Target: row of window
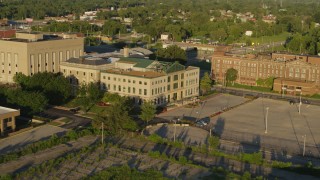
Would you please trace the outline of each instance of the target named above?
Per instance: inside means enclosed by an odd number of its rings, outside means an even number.
[[[122,82],[126,82],[135,84],[136,82],[136,80],[127,79],[123,78],[118,78],[114,77],[113,80],[114,81]],[[142,85],[147,85],[148,83],[144,81],[138,81],[138,82],[140,85],[144,84]],[[108,80],[111,80],[111,77],[107,77]],[[103,79],[106,79],[106,76],[103,76]]]

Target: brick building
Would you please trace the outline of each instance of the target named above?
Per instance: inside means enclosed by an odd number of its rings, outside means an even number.
[[[255,86],[257,85],[256,81],[259,79],[265,79],[269,77],[274,77],[276,78],[273,90],[281,93],[296,94],[300,94],[301,92],[305,95],[319,93],[320,85],[320,57],[314,56],[283,54],[275,53],[268,57],[262,56],[257,57],[253,55],[241,56],[227,56],[222,53],[212,56],[212,78],[217,82],[224,83],[225,81],[226,71],[230,68],[235,68],[238,72],[238,76],[236,83]]]

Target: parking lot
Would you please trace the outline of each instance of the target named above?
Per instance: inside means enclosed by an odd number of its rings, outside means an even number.
[[[181,107],[175,109],[158,115],[157,117],[169,120],[186,119],[194,121],[199,120],[210,121],[209,125],[201,127],[207,130],[211,128],[215,134],[219,135],[223,139],[244,143],[254,144],[262,148],[273,149],[282,153],[301,154],[303,153],[304,140],[306,145],[305,154],[320,157],[320,152],[318,147],[320,146],[320,123],[319,118],[320,106],[316,106],[311,104],[302,104],[300,114],[299,113],[299,103],[290,104],[288,100],[274,100],[266,98],[259,98],[252,101],[243,97],[224,94],[218,94],[203,102],[203,104],[193,108]],[[208,116],[230,107],[230,109],[222,113],[211,118]],[[190,128],[187,134],[192,136],[192,131]]]
[[[249,99],[243,98],[245,97],[236,96],[225,94],[217,94],[211,98],[202,102],[203,103],[198,106],[194,107],[180,107],[158,115],[158,117],[159,117],[170,120],[175,120],[178,118],[183,119],[181,118],[186,119],[194,121],[202,119],[209,119],[209,116],[224,109],[238,105],[248,100]]]
[[[320,144],[320,130],[319,132],[320,124],[319,117],[320,107],[307,104],[301,104],[301,112],[299,115],[299,104],[292,105],[287,101],[274,100],[263,98],[258,98],[258,99],[240,106],[229,111],[225,112],[218,116],[212,118],[210,126],[214,128],[214,132],[225,138],[256,143],[257,144],[271,144],[286,149],[294,148],[299,151],[303,148],[304,138],[305,137],[306,146],[309,147],[310,153],[319,155],[319,150],[315,147]]]

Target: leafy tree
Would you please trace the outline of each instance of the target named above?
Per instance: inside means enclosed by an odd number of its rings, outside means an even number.
[[[156,106],[151,102],[144,102],[141,106],[141,114],[139,116],[143,121],[147,122],[147,123],[155,117],[156,110]]]
[[[212,81],[208,72],[205,72],[204,76],[202,77],[200,83],[200,87],[202,94],[207,94],[205,93],[211,89]]]
[[[233,68],[229,68],[226,73],[226,79],[228,83],[231,82],[232,82],[232,85],[234,85],[234,81],[236,80],[238,76],[238,72],[237,70]]]
[[[55,105],[59,105],[65,103],[71,96],[72,89],[67,78],[58,73],[40,72],[41,73],[37,73],[32,76],[26,76],[21,73],[18,73],[18,74],[14,76],[14,81],[19,84],[22,88],[23,90],[30,91],[38,91],[43,92],[45,96],[48,100],[49,104]]]
[[[90,108],[102,98],[102,92],[99,88],[99,85],[95,83],[92,82],[87,85],[88,84],[83,84],[79,87],[78,92],[77,98],[76,99],[76,103],[80,105],[83,111],[87,112]]]
[[[102,121],[105,125],[105,129],[109,131],[112,134],[116,134],[120,133],[120,130],[135,131],[138,127],[136,123],[129,115],[127,110],[125,110],[129,108],[122,106],[124,105],[120,103],[116,103],[101,112],[97,115],[96,116],[93,122],[93,126],[98,128],[102,127],[101,126]]]
[[[21,110],[21,114],[27,116],[31,116],[36,113],[42,112],[46,108],[48,104],[48,100],[46,98],[42,93],[38,92],[34,92],[24,91],[21,89],[16,89],[8,88],[5,93],[6,101],[6,105],[9,107],[19,109]]]
[[[158,59],[162,61],[166,61],[171,62],[179,61],[181,64],[185,64],[186,62],[187,56],[185,50],[181,49],[179,46],[175,45],[172,45],[166,48],[161,48],[157,50],[156,54]]]

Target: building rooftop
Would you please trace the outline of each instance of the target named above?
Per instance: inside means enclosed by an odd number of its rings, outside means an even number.
[[[18,112],[19,110],[8,108],[0,106],[0,115],[4,115],[5,114],[14,112]]]
[[[117,62],[122,62],[135,64],[134,67],[145,68],[146,68],[154,62],[153,60],[144,59],[138,58],[132,58],[122,57],[124,58],[119,58],[121,59]]]
[[[165,76],[165,74],[160,72],[152,71],[145,71],[147,72],[139,71],[126,70],[118,69],[111,69],[103,71],[103,72],[107,73],[116,74],[120,74],[130,76],[132,76],[146,78],[154,78],[158,77]]]

